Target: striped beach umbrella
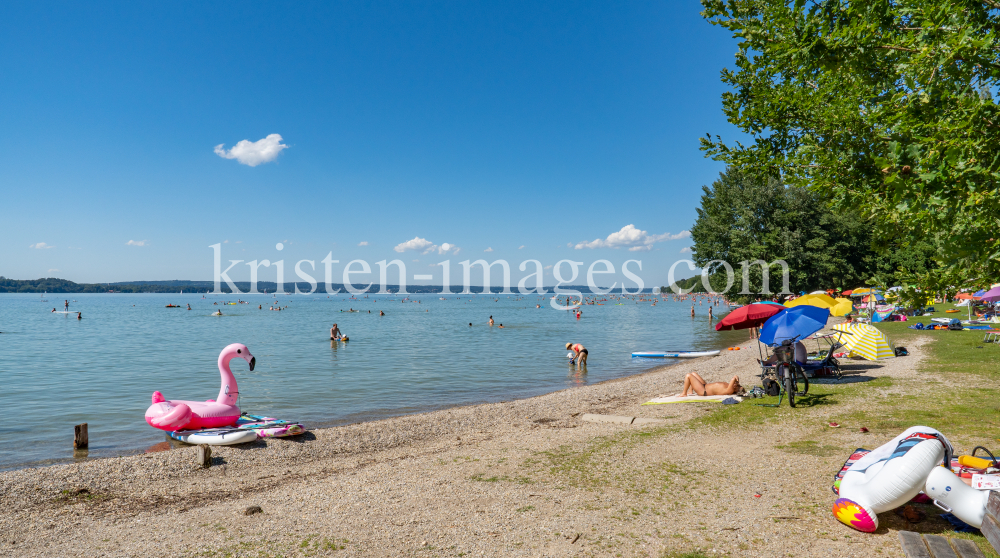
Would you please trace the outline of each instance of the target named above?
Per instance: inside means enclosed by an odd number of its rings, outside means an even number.
[[[852,356],[859,356],[867,360],[876,360],[895,356],[887,336],[882,332],[869,324],[853,323],[842,323],[833,326],[832,329],[851,334],[842,336],[840,341],[850,352]]]

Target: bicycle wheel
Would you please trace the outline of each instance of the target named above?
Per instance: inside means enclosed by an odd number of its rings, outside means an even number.
[[[808,393],[809,385],[808,378],[804,370],[800,367],[795,367],[795,372],[798,378],[796,389],[800,386],[804,386],[802,390],[796,392],[796,396],[803,396]]]
[[[785,369],[784,384],[786,394],[787,394],[790,407],[794,408],[796,406],[795,399],[796,391],[795,380],[790,370]]]

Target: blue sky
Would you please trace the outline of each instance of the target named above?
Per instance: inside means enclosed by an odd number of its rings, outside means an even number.
[[[739,138],[721,114],[719,71],[733,60],[736,42],[701,18],[697,2],[158,3],[29,3],[0,3],[0,188],[5,209],[0,228],[0,275],[21,279],[55,276],[83,282],[171,279],[212,280],[212,244],[223,242],[224,259],[284,259],[288,281],[298,259],[322,260],[330,250],[339,261],[403,259],[410,273],[439,273],[428,266],[444,259],[507,259],[515,269],[523,259],[584,261],[641,259],[646,285],[661,284],[690,238],[669,239],[692,226],[701,191],[723,168],[698,151],[698,138],[708,132]],[[254,142],[278,133],[284,146],[273,161],[251,166],[215,154],[217,144],[226,152],[241,140]],[[393,250],[412,239],[426,239],[436,250]],[[438,254],[445,243],[461,248],[458,254]],[[618,243],[607,236],[631,225]],[[229,274],[245,280],[245,265]]]

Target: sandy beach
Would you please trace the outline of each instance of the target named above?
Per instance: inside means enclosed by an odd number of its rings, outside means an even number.
[[[195,468],[195,447],[0,474],[0,555],[15,556],[670,556],[699,551],[706,555],[759,556],[901,556],[895,535],[858,533],[837,523],[830,512],[832,476],[853,448],[877,446],[897,433],[825,428],[826,408],[770,409],[774,417],[763,423],[711,425],[700,420],[718,409],[718,402],[640,406],[655,396],[679,392],[684,374],[695,370],[712,382],[738,374],[749,380],[757,370],[755,343],[745,343],[742,350],[659,368],[639,375],[522,400],[473,406],[314,431],[292,439],[270,439],[239,447],[213,447],[214,465],[208,469]],[[917,344],[909,357],[847,366],[846,382],[878,376],[898,379],[891,389],[875,389],[864,399],[871,405],[903,388],[923,356]],[[655,418],[663,421],[641,426],[584,422],[584,413]]]

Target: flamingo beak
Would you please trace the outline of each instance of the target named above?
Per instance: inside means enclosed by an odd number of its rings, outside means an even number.
[[[250,361],[249,362],[249,370],[252,371],[254,370],[255,366],[255,357],[251,357]]]

